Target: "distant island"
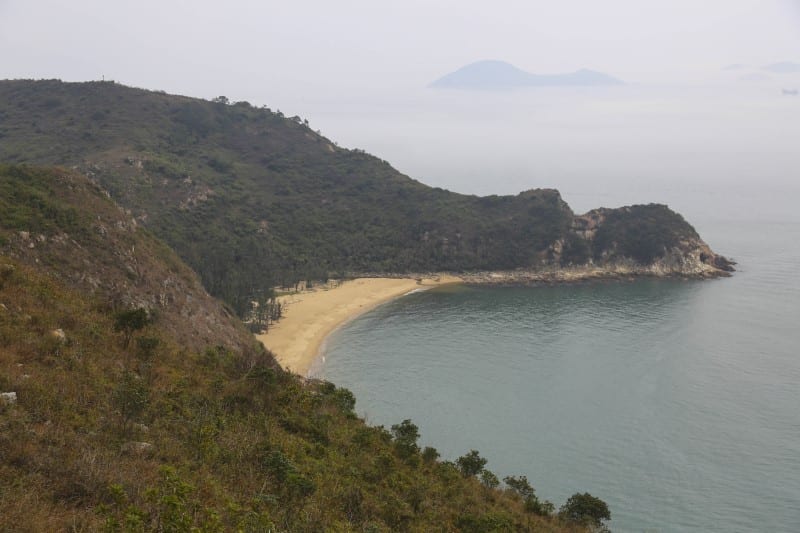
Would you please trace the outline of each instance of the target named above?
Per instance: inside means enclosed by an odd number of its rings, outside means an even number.
[[[606,74],[586,69],[582,69],[569,73],[546,75],[537,74],[526,72],[507,62],[494,60],[486,60],[469,64],[432,82],[428,87],[442,89],[489,90],[502,90],[531,87],[577,86],[597,86],[620,85],[625,82]]]

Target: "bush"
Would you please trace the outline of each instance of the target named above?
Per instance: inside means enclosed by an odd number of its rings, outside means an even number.
[[[129,346],[133,333],[142,329],[149,324],[150,318],[146,309],[142,308],[137,308],[116,313],[114,319],[114,331],[123,333],[123,347],[126,348]]]
[[[536,495],[535,490],[530,484],[525,475],[518,478],[514,476],[507,476],[503,480],[512,491],[524,499],[525,511],[541,516],[548,516],[552,514],[555,508],[553,504],[549,501],[540,501]]]
[[[559,509],[559,516],[563,519],[569,522],[592,527],[605,529],[604,521],[611,519],[609,508],[603,500],[595,497],[588,493],[576,493],[570,497],[564,505]]]
[[[496,489],[499,485],[499,480],[495,474],[488,470],[484,469],[481,473],[480,478],[482,484],[486,487],[490,489]]]
[[[419,435],[418,427],[407,418],[400,424],[391,426],[391,430],[395,440],[395,447],[401,457],[407,459],[419,452],[419,448],[417,442]]]
[[[467,454],[457,459],[456,463],[462,474],[466,477],[476,476],[483,470],[488,461],[487,459],[480,457],[478,450],[472,450]]]
[[[133,419],[141,414],[147,406],[149,401],[149,390],[145,382],[133,373],[126,370],[112,395],[112,401],[120,414],[123,428]]]
[[[425,463],[432,463],[437,460],[440,456],[439,452],[433,447],[426,446],[422,451],[422,458]]]

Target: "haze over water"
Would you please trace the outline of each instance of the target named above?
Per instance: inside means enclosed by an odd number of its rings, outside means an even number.
[[[446,156],[404,158],[402,144],[389,155],[359,143],[403,168],[403,161],[421,170],[410,174],[428,183],[465,191],[507,193],[537,186],[557,187],[577,213],[594,207],[653,201],[666,203],[684,215],[715,250],[740,262],[733,278],[709,281],[649,280],[538,288],[473,288],[412,294],[355,320],[330,337],[321,376],[356,392],[357,410],[375,424],[391,425],[409,417],[421,428],[422,444],[435,446],[449,460],[477,448],[497,475],[527,475],[540,496],[560,505],[572,493],[586,490],[610,503],[614,531],[795,531],[800,520],[800,334],[796,328],[800,318],[800,219],[796,175],[800,166],[794,144],[800,132],[800,101],[763,90],[726,95],[703,89],[689,97],[667,98],[678,107],[670,113],[614,95],[566,93],[499,95],[520,110],[498,106],[506,114],[442,117],[427,112],[387,113],[348,122],[354,136],[381,122],[371,142],[391,146],[412,123],[424,142],[450,128],[449,145],[463,144],[448,175]],[[615,113],[598,111],[606,106],[628,115],[614,128]],[[646,90],[645,103],[656,97]]]

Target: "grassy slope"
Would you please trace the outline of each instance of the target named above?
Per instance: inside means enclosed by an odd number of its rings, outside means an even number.
[[[342,272],[387,272],[491,270],[531,267],[551,262],[582,263],[593,257],[609,257],[570,231],[574,215],[554,190],[534,190],[515,196],[475,197],[428,187],[397,172],[385,162],[359,151],[340,149],[301,122],[245,103],[229,105],[135,89],[109,83],[68,84],[55,81],[0,81],[0,161],[72,165],[96,179],[141,222],[169,244],[200,274],[207,289],[243,312],[251,296],[275,285]],[[681,217],[660,217],[682,233],[695,233]],[[666,243],[657,229],[650,236],[654,248],[661,253]],[[564,242],[563,256],[553,255],[553,244],[560,239]]]
[[[486,489],[474,478],[464,478],[452,464],[423,460],[416,451],[407,457],[385,429],[368,427],[353,415],[352,395],[329,384],[304,382],[276,367],[270,355],[249,345],[247,336],[237,324],[222,325],[220,334],[188,345],[183,339],[194,332],[196,317],[183,315],[187,303],[167,297],[157,309],[155,321],[136,333],[130,345],[114,329],[114,312],[140,302],[150,302],[150,274],[169,272],[189,277],[181,289],[201,300],[196,278],[171,253],[140,228],[124,227],[129,217],[82,177],[60,171],[2,166],[0,180],[0,390],[17,392],[17,403],[0,405],[0,531],[188,530],[195,525],[205,531],[264,531],[270,528],[280,531],[510,531],[567,531],[570,527],[526,512],[519,498],[509,492]],[[138,279],[128,278],[131,259],[120,252],[133,246],[158,253],[136,257],[147,269]],[[194,309],[225,323],[225,311],[211,300]],[[94,272],[101,281],[90,291],[78,271]],[[59,242],[58,236],[67,234],[76,242],[69,248]],[[137,451],[136,442],[147,442],[153,446]],[[75,259],[77,245],[89,252]]]

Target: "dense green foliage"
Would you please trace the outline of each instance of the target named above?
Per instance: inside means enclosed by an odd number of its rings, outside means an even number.
[[[593,243],[593,251],[595,258],[599,259],[612,248],[619,255],[632,258],[643,264],[647,264],[664,255],[665,250],[677,246],[681,240],[689,238],[700,239],[694,229],[678,214],[672,211],[665,205],[652,204],[632,206],[614,210],[608,210],[606,220],[598,230]]]
[[[242,102],[233,104],[224,98],[207,101],[140,90],[111,83],[65,83],[54,81],[0,81],[0,161],[54,164],[75,167],[96,180],[140,221],[166,242],[200,274],[207,289],[243,313],[254,299],[263,299],[276,284],[288,286],[305,279],[323,279],[348,273],[368,273],[497,270],[558,264],[581,264],[613,247],[617,230],[637,232],[637,222],[623,217],[596,247],[571,231],[574,215],[555,190],[531,190],[515,196],[469,196],[429,187],[398,173],[388,163],[358,150],[346,150],[310,129],[305,121]],[[658,227],[646,225],[643,233],[626,235],[624,248],[645,261],[663,252]],[[554,252],[554,243],[564,242],[563,256]],[[692,228],[681,219],[676,233]]]
[[[604,522],[611,519],[611,515],[606,503],[588,493],[576,493],[569,498],[559,511],[559,515],[567,521],[601,529],[607,531],[605,527]]]
[[[464,477],[470,477],[475,476],[481,473],[487,463],[486,459],[481,457],[477,450],[470,450],[470,452],[460,457],[456,460],[456,464]]]
[[[452,463],[438,461],[435,449],[418,450],[418,428],[407,419],[389,430],[367,426],[355,414],[355,399],[350,392],[326,382],[306,381],[280,369],[269,353],[254,345],[244,328],[226,325],[224,311],[212,301],[185,316],[173,308],[188,305],[167,294],[156,313],[120,303],[117,291],[126,284],[134,302],[146,302],[154,286],[128,272],[124,250],[144,249],[149,255],[134,258],[158,281],[187,274],[145,231],[125,226],[126,215],[79,176],[38,169],[7,167],[0,170],[0,190],[15,189],[10,184],[28,183],[27,196],[45,198],[38,211],[0,221],[0,234],[6,238],[0,253],[0,392],[15,391],[18,401],[0,405],[0,531],[579,531],[555,515],[539,517],[517,493],[466,476]],[[199,314],[214,315],[217,328],[204,347],[182,341],[181,332],[194,332]],[[111,280],[90,291],[78,269]],[[200,301],[199,285],[188,280],[180,289]],[[83,237],[73,242],[59,240],[66,226]],[[81,214],[75,219],[62,219],[59,212],[73,208]],[[19,235],[37,226],[43,239]]]

